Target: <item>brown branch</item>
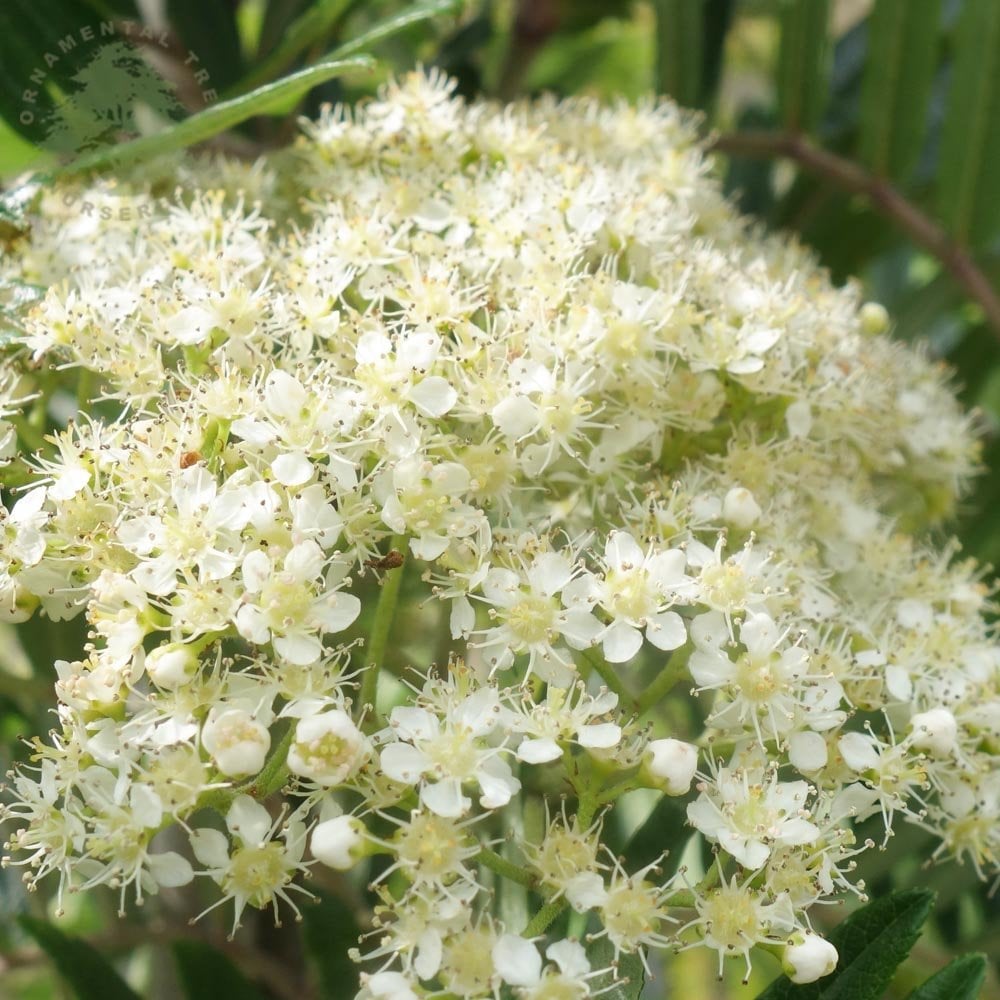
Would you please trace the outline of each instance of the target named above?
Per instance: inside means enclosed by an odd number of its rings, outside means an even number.
[[[981,308],[995,335],[1000,339],[1000,295],[967,250],[952,239],[944,229],[910,202],[888,181],[870,173],[855,162],[821,149],[800,134],[770,131],[746,131],[718,135],[709,148],[724,155],[758,158],[786,158],[844,190],[867,197],[880,212],[891,220],[915,243],[936,257],[952,277]]]

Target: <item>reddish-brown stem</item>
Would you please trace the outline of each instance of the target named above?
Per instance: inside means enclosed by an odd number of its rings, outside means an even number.
[[[709,149],[730,156],[790,159],[806,170],[849,192],[864,196],[884,215],[891,220],[915,243],[934,256],[972,300],[978,303],[995,335],[1000,339],[1000,294],[967,249],[955,242],[943,228],[906,198],[899,190],[885,179],[869,172],[857,163],[818,147],[801,134],[773,131],[746,131],[717,135]]]

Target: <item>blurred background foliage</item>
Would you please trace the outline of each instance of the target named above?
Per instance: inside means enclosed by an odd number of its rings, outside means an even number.
[[[662,92],[699,111],[725,187],[746,211],[810,244],[838,282],[854,278],[894,316],[894,334],[952,365],[964,401],[982,414],[985,468],[956,528],[964,551],[989,565],[1000,559],[1000,0],[468,0],[407,25],[363,49],[378,58],[375,72],[355,72],[323,84],[211,141],[214,145],[248,157],[289,141],[297,114],[313,115],[322,103],[362,99],[388,76],[419,64],[438,67],[457,78],[461,94],[506,100],[545,91],[634,100]],[[322,902],[307,910],[304,928],[273,930],[268,915],[227,942],[222,918],[189,928],[164,901],[119,923],[109,893],[71,897],[57,931],[44,921],[52,901],[26,898],[15,872],[4,871],[0,886],[0,997],[27,1000],[64,996],[110,1000],[137,996],[118,973],[150,997],[300,998],[353,996],[358,977],[346,956],[369,912],[345,881],[316,879]],[[26,81],[46,52],[59,51],[59,40],[103,19],[156,26],[156,31],[132,36],[190,113],[211,102],[243,94],[313,63],[392,16],[425,7],[387,0],[4,0],[0,10],[0,178],[9,186],[25,171],[52,168],[52,155],[40,149],[37,126],[22,121]],[[887,851],[864,862],[862,874],[876,899],[896,886],[923,885],[938,891],[935,913],[888,995],[902,998],[956,953],[985,951],[992,965],[982,996],[999,997],[1000,906],[968,867],[924,868],[933,848],[930,836],[906,826]],[[28,753],[17,737],[50,727],[52,661],[68,654],[81,638],[36,621],[0,635],[0,751],[6,764]],[[697,949],[671,960],[669,974],[645,986],[644,998],[739,996],[741,968],[717,985],[711,955]],[[667,829],[681,826],[669,799],[639,831],[654,857]],[[72,57],[50,71],[37,99],[52,105],[72,86]],[[45,951],[75,970],[71,987],[40,959]],[[765,957],[755,965],[754,982],[760,988],[778,971]],[[408,644],[396,657],[436,653]],[[843,914],[831,907],[830,926]]]

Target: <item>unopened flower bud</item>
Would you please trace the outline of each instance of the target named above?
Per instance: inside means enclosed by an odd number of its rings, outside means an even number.
[[[735,487],[727,492],[723,502],[722,516],[725,521],[741,529],[750,529],[761,517],[762,511],[750,490],[743,487]]]
[[[677,796],[686,794],[689,790],[697,768],[698,760],[698,749],[690,744],[670,738],[651,741],[647,746],[643,769],[645,776],[656,786],[660,788],[668,795]]]
[[[837,965],[839,957],[837,950],[830,942],[812,932],[805,932],[796,937],[784,950],[782,958],[783,970],[793,983],[800,984],[811,983],[833,972]]]
[[[919,749],[925,750],[937,756],[947,756],[956,749],[957,722],[953,714],[946,708],[936,708],[913,716],[910,723],[912,732],[910,739],[913,746]]]
[[[211,756],[220,772],[228,777],[236,777],[257,774],[263,766],[271,743],[269,731],[249,713],[241,709],[229,709],[217,713],[213,709],[202,728],[202,744]]]
[[[321,862],[329,867],[339,871],[347,871],[367,853],[365,849],[366,828],[362,821],[356,817],[348,815],[341,815],[318,824],[313,831],[310,843],[312,854]]]
[[[197,656],[190,648],[181,643],[169,643],[169,644],[155,648],[146,655],[145,668],[149,677],[160,689],[173,690],[191,679],[197,668]]]
[[[864,333],[872,336],[883,333],[889,328],[889,315],[884,306],[875,302],[867,302],[861,308],[859,314],[861,328]]]

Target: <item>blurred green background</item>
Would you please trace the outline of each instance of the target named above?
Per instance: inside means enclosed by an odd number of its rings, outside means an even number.
[[[734,199],[771,227],[791,231],[812,246],[838,282],[855,279],[893,314],[894,334],[950,364],[963,400],[979,411],[984,443],[983,473],[954,526],[965,553],[991,565],[1000,557],[1000,0],[474,0],[409,26],[367,49],[380,60],[375,74],[355,74],[321,85],[278,115],[254,118],[212,144],[249,156],[289,141],[297,114],[313,115],[324,101],[357,101],[390,75],[423,64],[456,76],[462,94],[506,100],[544,92],[636,100],[662,92],[701,112],[706,141],[719,144],[714,166]],[[0,177],[9,186],[20,173],[53,165],[21,118],[26,80],[42,55],[84,25],[106,19],[158,25],[150,58],[192,113],[202,102],[186,53],[196,53],[220,98],[240,94],[314,62],[383,19],[416,5],[374,0],[5,0],[0,8]],[[165,945],[172,944],[189,997],[349,997],[357,976],[339,953],[358,934],[351,913],[357,902],[329,895],[306,921],[304,941],[318,945],[308,961],[296,933],[252,925],[232,943],[210,919],[192,931],[155,913],[121,924],[113,915],[114,901],[100,894],[71,900],[61,929],[87,936],[125,972],[157,997],[181,996]],[[1000,903],[967,867],[923,867],[933,848],[932,837],[908,826],[886,851],[865,860],[862,873],[874,898],[894,886],[925,885],[939,892],[934,917],[889,995],[901,998],[956,953],[985,951],[992,967],[982,996],[1000,997]],[[6,764],[25,755],[17,735],[42,732],[50,726],[51,678],[33,671],[23,648],[35,663],[48,663],[61,654],[43,623],[28,623],[0,636],[0,752]],[[42,951],[10,918],[23,911],[52,915],[46,900],[25,898],[15,872],[5,871],[0,884],[0,997],[21,1000],[73,995],[42,959]],[[752,996],[778,969],[764,958],[755,967],[755,984],[739,991],[740,968],[716,984],[713,955],[698,949],[671,960],[669,975],[646,986],[645,997]],[[39,99],[55,101],[69,80],[53,72]],[[93,997],[114,997],[99,966],[92,971]],[[833,906],[824,915],[831,926],[843,914]]]

